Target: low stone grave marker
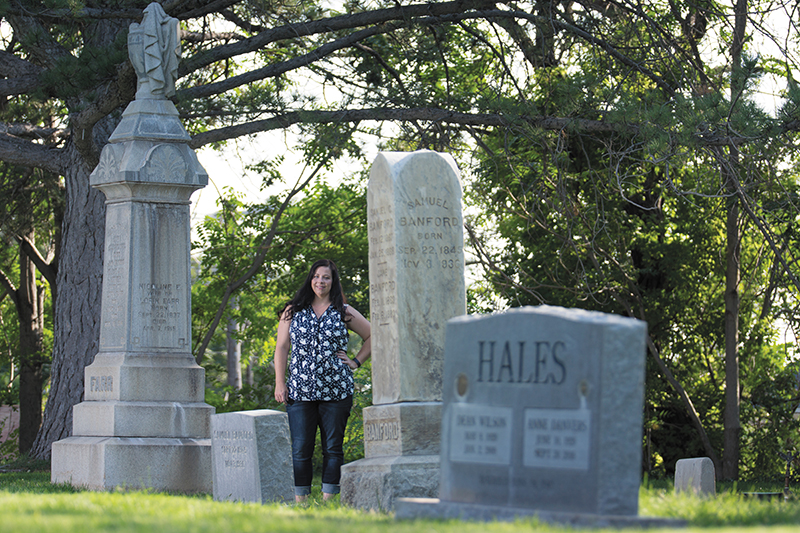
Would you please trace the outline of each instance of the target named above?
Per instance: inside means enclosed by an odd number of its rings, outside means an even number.
[[[213,495],[215,501],[278,502],[294,502],[291,442],[286,412],[270,410],[254,410],[218,414],[211,416],[212,446]]]
[[[716,495],[716,489],[715,468],[711,459],[707,457],[701,458],[691,458],[681,459],[676,462],[676,466],[674,482],[674,488],[675,492],[692,492],[699,495]]]
[[[646,323],[634,319],[588,311],[543,306],[519,308],[493,315],[456,317],[447,322],[444,364],[440,499],[399,499],[395,506],[396,518],[422,517],[492,519],[511,519],[517,516],[538,515],[542,520],[579,524],[644,524],[637,516],[640,478]]]

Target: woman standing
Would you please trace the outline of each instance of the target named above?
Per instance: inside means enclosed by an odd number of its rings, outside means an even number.
[[[371,356],[370,323],[356,310],[346,304],[337,268],[333,261],[324,259],[314,263],[303,285],[279,313],[279,322],[274,360],[276,372],[275,399],[286,404],[292,441],[292,453],[296,502],[305,501],[310,491],[313,476],[312,462],[317,426],[320,430],[323,457],[322,474],[322,490],[325,501],[339,493],[340,474],[343,461],[343,441],[346,424],[352,405],[354,388],[353,372]],[[347,356],[348,328],[364,339],[356,358],[351,359]],[[285,372],[290,350],[292,355],[288,380]]]

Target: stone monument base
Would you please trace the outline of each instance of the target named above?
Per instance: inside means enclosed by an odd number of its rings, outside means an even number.
[[[202,402],[187,403],[171,402],[161,402],[85,401],[73,407],[73,435],[78,436],[127,436],[169,438],[202,438],[210,434],[210,417],[214,412],[214,407]]]
[[[403,497],[420,498],[431,498],[439,493],[440,455],[418,455],[416,456],[390,456],[366,458],[343,465],[341,477],[341,502],[356,508],[387,511],[393,510],[396,499]]]
[[[211,439],[167,438],[97,437],[75,436],[53,443],[51,462],[51,482],[56,483],[65,483],[92,490],[109,490],[113,488],[141,489],[148,488],[163,491],[176,491],[184,493],[212,493]]]
[[[524,517],[535,518],[543,522],[577,527],[608,528],[634,527],[639,528],[670,527],[686,527],[686,520],[655,517],[649,517],[617,515],[597,515],[566,512],[557,512],[532,509],[484,505],[472,503],[450,502],[432,498],[397,498],[394,508],[396,519],[453,519],[483,521],[514,521]]]
[[[440,455],[442,408],[442,402],[399,402],[395,403],[369,406],[363,409],[364,445],[366,459],[384,456]]]

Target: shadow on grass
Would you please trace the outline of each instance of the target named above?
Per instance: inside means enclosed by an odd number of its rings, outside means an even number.
[[[34,494],[46,494],[75,493],[81,490],[67,484],[51,484],[50,462],[24,456],[15,460],[0,464],[0,491],[15,493],[27,492]]]
[[[646,482],[641,488],[639,515],[644,516],[686,519],[690,527],[704,528],[793,525],[800,523],[800,500],[796,496],[788,501],[781,499],[765,500],[744,496],[744,492],[780,492],[783,487],[778,483],[766,481],[735,484],[731,483],[718,483],[716,497],[699,497],[689,494],[675,494],[670,483],[658,482]],[[88,492],[65,484],[52,484],[46,463],[23,463],[0,466],[0,492],[23,493],[38,495]],[[350,517],[363,514],[342,506],[338,497],[328,501],[323,501],[321,492],[312,490],[310,499],[302,504],[290,504],[283,509],[292,508],[306,516],[316,516],[333,518],[344,512]],[[208,500],[210,504],[214,505],[210,495],[196,495],[190,499],[196,502],[195,497]]]
[[[25,492],[35,494],[46,494],[75,493],[82,491],[68,484],[54,484],[50,482],[50,471],[22,472],[9,472],[0,470],[0,491],[4,491],[14,493],[20,493]]]

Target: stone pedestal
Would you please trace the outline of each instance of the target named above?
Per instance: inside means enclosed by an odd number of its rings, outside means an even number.
[[[466,314],[463,243],[462,192],[457,167],[449,155],[426,151],[410,153],[380,153],[372,166],[368,188],[368,217],[369,227],[373,406],[364,409],[365,459],[344,465],[341,480],[342,501],[358,508],[391,510],[395,499],[402,497],[436,497],[439,489],[439,452],[445,324],[449,318]]]
[[[204,370],[196,364],[191,353],[190,228],[189,199],[193,191],[206,185],[208,177],[187,143],[190,139],[180,123],[175,106],[167,99],[132,101],[102,154],[99,165],[91,175],[91,184],[105,193],[107,206],[100,343],[100,349],[93,363],[85,369],[85,400],[73,408],[73,436],[53,444],[51,480],[99,490],[120,486],[189,492],[212,492],[210,422],[214,409],[204,402]]]
[[[146,489],[192,493],[211,492],[210,444],[208,439],[99,437],[73,436],[53,444],[51,479],[53,483],[68,483],[74,486],[94,490],[108,490],[113,488]]]
[[[368,407],[363,410],[365,459],[344,465],[341,500],[358,507],[387,511],[393,509],[394,501],[400,497],[430,497],[431,492],[438,492],[440,435],[442,402],[401,402]]]

